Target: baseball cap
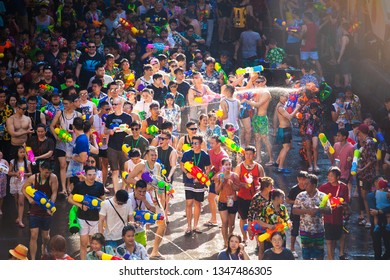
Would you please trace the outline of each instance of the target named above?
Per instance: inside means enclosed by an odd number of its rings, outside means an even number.
[[[110,53],[106,55],[106,59],[110,58],[114,58],[114,55]]]
[[[369,129],[368,125],[364,124],[360,124],[358,128],[358,131],[363,132],[361,133],[367,134],[369,133]]]

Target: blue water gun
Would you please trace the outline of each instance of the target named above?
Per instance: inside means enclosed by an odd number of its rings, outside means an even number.
[[[135,211],[134,212],[134,220],[143,224],[147,224],[147,223],[151,224],[155,224],[157,222],[155,221],[160,221],[164,220],[164,216],[161,214],[156,214],[150,211],[146,210],[137,210]]]
[[[86,194],[87,195],[74,194],[73,196],[73,200],[89,207],[89,209],[100,209],[103,202],[102,200],[96,197]]]

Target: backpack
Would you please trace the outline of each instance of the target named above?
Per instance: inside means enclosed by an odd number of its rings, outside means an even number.
[[[233,7],[233,27],[238,28],[245,28],[246,24],[246,7]]]

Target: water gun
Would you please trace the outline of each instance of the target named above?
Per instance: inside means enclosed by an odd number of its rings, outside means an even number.
[[[290,27],[286,27],[286,31],[289,32],[297,33],[300,32],[301,28],[300,26],[288,26]]]
[[[164,177],[166,175],[167,171],[165,168],[164,164],[163,164],[159,158],[158,158],[156,162],[160,164],[161,166],[161,173]]]
[[[238,68],[236,71],[236,74],[240,75],[240,74],[242,75],[248,73],[252,73],[256,72],[258,73],[264,71],[264,67],[262,65],[258,65],[258,66],[242,68]]]
[[[250,173],[245,173],[244,175],[244,179],[247,184],[247,188],[250,188],[252,186],[253,180],[253,175]]]
[[[99,28],[103,23],[97,20],[92,20],[92,24],[95,28]]]
[[[319,208],[323,208],[322,209],[326,207],[327,203],[327,202],[332,195],[331,194],[331,193],[327,194],[326,194],[321,201],[319,205]]]
[[[51,111],[47,110],[47,107],[45,106],[41,108],[40,111],[42,113],[46,116],[50,118],[51,120],[54,116],[54,115]]]
[[[354,22],[348,30],[349,33],[353,33],[354,32],[361,26],[361,22],[355,22],[355,24]]]
[[[130,31],[133,35],[137,36],[139,33],[143,33],[143,30],[139,30],[129,21],[123,18],[120,18],[119,21],[120,24]]]
[[[125,83],[125,87],[126,89],[134,86],[135,77],[134,72],[131,72],[126,79]]]
[[[155,136],[158,134],[159,130],[159,128],[158,127],[154,125],[151,125],[146,128],[146,133],[150,135]]]
[[[41,84],[40,83],[39,88],[45,91],[54,92],[58,92],[58,89],[48,84]]]
[[[278,18],[274,18],[274,22],[278,25],[281,26],[281,27],[286,25],[286,21],[283,20]]]
[[[38,205],[45,210],[50,210],[52,214],[53,213],[57,210],[56,209],[54,202],[51,201],[44,192],[37,190],[32,186],[27,186],[25,190],[28,195],[33,198],[33,199],[37,205]]]
[[[151,44],[147,44],[146,48],[153,49],[154,49],[158,52],[167,52],[169,50],[169,46],[167,46],[162,43],[153,43]]]
[[[227,84],[228,82],[228,77],[226,73],[222,68],[220,63],[218,62],[216,62],[215,65],[215,69],[218,73],[222,73],[224,78],[224,83]]]
[[[273,233],[276,232],[283,232],[288,229],[288,227],[286,223],[278,223],[280,224],[276,224],[274,229],[273,230],[269,229],[266,229],[266,232],[262,234],[258,237],[259,242],[263,242],[270,238]]]
[[[198,166],[192,165],[194,164],[188,161],[184,163],[184,168],[195,178],[202,184],[203,184],[209,187],[211,184],[210,180],[209,179]]]
[[[187,143],[185,143],[184,145],[183,143],[182,150],[185,152],[191,149],[191,145]]]
[[[218,118],[222,118],[223,116],[223,111],[224,110],[220,109],[216,111],[216,115]]]
[[[134,211],[134,219],[136,222],[140,222],[143,224],[154,224],[157,222],[155,221],[160,221],[164,220],[164,216],[161,214],[156,214],[150,211],[146,210],[138,210]]]
[[[329,151],[330,154],[334,154],[334,149],[328,140],[324,133],[320,133],[318,137],[319,138],[321,143],[323,147],[325,152],[328,151]]]
[[[250,92],[246,92],[244,93],[237,93],[236,95],[239,100],[244,100],[242,99],[249,100],[258,95],[257,93]]]
[[[148,22],[153,23],[157,23],[162,21],[166,21],[168,19],[161,17],[156,16],[158,15],[153,15],[155,16],[145,18],[145,21]]]
[[[64,143],[71,142],[73,140],[71,134],[64,129],[56,128],[55,127],[55,132],[60,139],[61,141],[66,142]]]
[[[88,121],[90,119],[91,115],[89,114],[84,114],[83,112],[82,117],[82,118],[84,121]]]
[[[325,81],[324,81],[320,83],[319,92],[319,97],[321,102],[325,101],[332,93],[332,87],[328,85]]]
[[[222,183],[224,183],[224,179],[225,175],[223,172],[223,169],[222,171],[218,176]]]
[[[231,151],[240,153],[244,154],[245,152],[245,150],[234,142],[234,141],[229,138],[225,136],[220,136],[220,138],[221,142],[225,144],[225,146],[231,150]]]
[[[101,260],[123,260],[125,259],[115,256],[105,253],[103,253],[101,257]]]
[[[74,204],[70,210],[69,215],[69,230],[71,234],[75,234],[79,232],[80,230],[80,226],[79,221],[77,217],[77,215],[78,207],[75,205]]]
[[[103,202],[102,200],[96,197],[88,195],[89,194],[84,195],[78,194],[74,194],[73,196],[73,200],[89,207],[89,209],[100,209]]]
[[[18,169],[18,173],[19,173],[20,180],[23,180],[25,175],[25,168],[22,166],[21,165]]]
[[[360,158],[361,154],[360,150],[359,149],[355,149],[357,150],[354,150],[354,154],[351,170],[351,175],[355,176],[357,172],[358,162]]]
[[[99,107],[99,105],[100,99],[96,98],[91,98],[91,102],[92,102],[97,106],[95,107]]]
[[[191,69],[189,70],[184,72],[185,77],[191,77],[193,75],[193,71]]]
[[[144,111],[140,111],[142,112],[138,112],[138,114],[141,120],[145,120],[146,118],[147,113]]]
[[[36,163],[35,156],[31,147],[27,146],[26,147],[27,157],[30,162],[34,165],[36,165]]]
[[[337,206],[344,202],[344,199],[341,197],[334,197],[330,195],[329,200],[330,200],[330,204],[332,208],[332,209],[337,208]]]
[[[81,176],[81,175],[85,176],[85,171],[84,170],[82,171],[76,172],[76,176]]]
[[[97,131],[93,131],[92,134],[96,136],[96,142],[97,142],[99,147],[102,146],[102,140],[100,136]]]
[[[119,124],[121,125],[115,124],[111,124],[110,127],[110,129],[114,130],[115,133],[121,132],[125,132],[128,131],[129,127],[127,124]]]
[[[298,99],[298,93],[291,93],[289,96],[289,98],[285,106],[287,113],[291,114],[294,110],[296,106]]]
[[[378,142],[378,147],[376,155],[377,156],[377,160],[380,161],[382,158],[382,150],[386,149],[385,148],[385,140],[383,134],[381,132],[377,132],[376,137],[377,138],[373,138],[374,141],[377,140],[376,142]]]
[[[209,103],[215,99],[216,98],[221,98],[221,95],[218,94],[212,95],[205,94],[207,95],[198,96],[194,98],[194,101],[198,103]]]
[[[132,148],[131,146],[127,144],[123,144],[122,147],[122,151],[126,154],[129,159],[130,157],[130,152]]]
[[[254,237],[254,235],[258,235],[263,233],[266,232],[266,228],[261,226],[258,222],[255,221],[249,224],[244,224],[243,229],[245,230],[243,231],[248,231],[249,227],[253,233],[253,234],[250,238],[252,241]]]
[[[127,180],[129,177],[129,173],[127,171],[123,171],[122,174],[121,173],[123,179]]]
[[[356,140],[355,142],[352,138],[348,137],[347,139],[347,143],[348,141],[351,145],[355,146],[356,144]]]

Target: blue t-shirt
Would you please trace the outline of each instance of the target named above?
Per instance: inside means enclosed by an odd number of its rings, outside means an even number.
[[[79,154],[83,152],[87,152],[88,155],[89,153],[89,141],[87,135],[83,134],[82,134],[78,136],[75,141],[75,145],[73,149],[73,154]]]
[[[208,154],[202,150],[199,154],[194,154],[194,150],[190,150],[185,152],[184,153],[181,162],[185,163],[185,162],[189,161],[200,168],[204,173],[205,171],[205,167],[211,165],[210,158]],[[193,184],[193,179],[186,178],[188,177],[184,175],[184,180],[183,180],[185,184]]]
[[[217,257],[218,260],[240,260],[240,258],[239,258],[237,253],[235,254],[227,254],[225,250],[224,250],[220,252]]]

